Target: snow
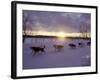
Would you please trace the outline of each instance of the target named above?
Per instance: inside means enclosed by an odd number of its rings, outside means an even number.
[[[72,39],[58,40],[51,38],[26,38],[25,42],[23,44],[23,69],[33,69],[48,68],[69,67],[77,67],[84,66],[88,66],[92,65],[89,63],[91,63],[90,58],[90,46],[86,46],[88,45],[86,44],[88,41],[89,40],[76,39]],[[38,46],[43,47],[41,46],[45,45],[45,52],[39,52],[39,53],[34,55],[34,51],[33,53],[30,47],[33,46]],[[64,46],[64,48],[60,51],[55,51],[55,48],[52,46],[55,44],[59,44]],[[67,45],[69,44],[72,43],[76,45],[76,48],[72,48],[69,46]],[[83,42],[84,44],[84,46],[80,47],[78,44],[79,42]]]

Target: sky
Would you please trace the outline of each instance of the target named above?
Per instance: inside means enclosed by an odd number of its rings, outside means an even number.
[[[89,13],[83,13],[67,12],[57,12],[45,11],[41,11],[27,10],[23,10],[23,29],[35,31],[39,31],[40,30],[52,32],[57,32],[61,31],[69,33],[75,32],[79,32],[81,27],[82,31],[83,29],[86,30],[88,31],[86,32],[90,32],[91,14]],[[26,29],[25,27],[26,25]]]

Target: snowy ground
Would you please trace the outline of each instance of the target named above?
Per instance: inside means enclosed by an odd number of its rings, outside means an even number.
[[[86,66],[90,66],[90,46],[88,46],[85,44],[89,41],[88,40],[76,39],[69,39],[61,40],[57,40],[50,38],[47,39],[46,37],[45,39],[39,38],[41,39],[37,38],[39,39],[35,38],[27,38],[24,43],[23,46],[23,69],[32,69],[47,68],[65,67],[75,67]],[[32,46],[42,46],[44,45],[46,46],[45,51],[45,52],[34,55],[32,54],[35,54],[31,52],[33,51],[29,48]],[[55,44],[60,44],[64,46],[64,48],[60,51],[55,51],[54,47],[52,46]],[[69,43],[74,43],[76,46],[77,47],[73,49],[68,46]],[[83,42],[84,44],[84,46],[82,47],[78,46],[79,41],[80,42]]]

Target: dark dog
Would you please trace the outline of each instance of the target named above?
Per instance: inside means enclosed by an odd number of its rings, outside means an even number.
[[[77,44],[82,47],[84,46],[84,43],[80,42]]]
[[[41,52],[45,52],[44,48],[45,48],[45,46],[43,47],[29,47],[33,50],[31,51],[35,53],[34,54]]]
[[[72,48],[76,48],[76,45],[72,43],[71,43],[67,45],[71,46],[69,47]]]
[[[53,45],[53,47],[56,49],[54,50],[61,51],[62,50],[64,46],[62,45],[55,45],[57,44]]]
[[[87,42],[87,45],[90,46],[91,44],[91,42]]]

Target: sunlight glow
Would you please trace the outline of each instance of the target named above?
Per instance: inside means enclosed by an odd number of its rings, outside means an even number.
[[[67,36],[67,34],[63,32],[58,32],[60,33],[56,34],[57,36],[63,38]]]

